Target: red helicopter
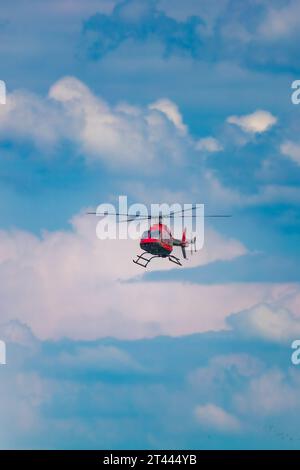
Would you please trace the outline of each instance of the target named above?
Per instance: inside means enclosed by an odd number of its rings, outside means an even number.
[[[183,257],[187,260],[186,251],[186,247],[190,245],[196,252],[196,237],[190,240],[186,240],[186,229],[184,229],[181,240],[173,237],[170,229],[164,224],[163,224],[160,217],[158,224],[154,224],[146,231],[142,235],[140,242],[141,249],[144,250],[142,254],[138,255],[136,260],[133,260],[134,263],[146,268],[150,261],[155,257],[167,258],[172,262],[178,265],[182,266],[179,258],[171,254],[174,246],[179,246],[182,250]]]
[[[157,258],[167,258],[172,262],[178,265],[182,266],[181,262],[179,258],[171,254],[174,246],[181,247],[183,257],[187,260],[186,251],[187,246],[191,246],[191,253],[196,252],[196,236],[189,240],[186,237],[186,229],[184,229],[181,240],[174,238],[169,228],[163,222],[164,218],[174,219],[176,217],[183,217],[184,210],[171,212],[167,215],[152,216],[136,215],[104,212],[106,213],[90,212],[87,213],[99,216],[110,216],[108,215],[127,217],[124,221],[124,219],[118,222],[125,222],[149,220],[154,218],[158,218],[158,223],[151,225],[149,229],[144,232],[140,240],[140,247],[144,251],[133,260],[134,263],[146,268],[152,259]],[[229,215],[203,215],[203,217],[232,217]],[[198,215],[188,215],[187,217],[198,217]],[[188,212],[194,208],[189,208]]]

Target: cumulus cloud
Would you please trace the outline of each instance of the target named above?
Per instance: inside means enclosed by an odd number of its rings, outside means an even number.
[[[171,161],[178,164],[182,161],[184,151],[189,145],[188,139],[183,140],[183,135],[186,130],[177,106],[169,100],[163,100],[145,108],[136,107],[124,104],[112,107],[102,99],[95,96],[87,86],[74,77],[65,77],[58,81],[50,88],[48,97],[44,98],[25,92],[14,92],[7,96],[7,105],[0,108],[0,135],[4,138],[10,137],[20,142],[30,140],[46,153],[48,149],[56,149],[59,144],[65,141],[73,143],[75,154],[82,155],[89,161],[100,161],[115,168],[129,168],[153,170]]]
[[[34,94],[26,92],[17,91],[7,95],[6,105],[0,107],[0,132],[2,138],[12,137],[17,140],[26,140],[30,139],[41,145],[48,145],[54,146],[65,136],[68,131],[69,127],[61,115],[57,106],[46,99],[44,100]]]
[[[206,151],[211,153],[216,152],[222,151],[223,149],[222,145],[221,144],[216,138],[212,137],[208,137],[200,139],[196,142],[195,149],[201,151]]]
[[[227,319],[228,324],[239,334],[245,337],[252,338],[259,338],[264,340],[277,342],[279,343],[288,341],[300,335],[300,321],[298,317],[292,314],[289,310],[268,305],[263,303],[236,314],[234,314]]]
[[[300,165],[300,145],[296,143],[290,141],[286,141],[281,145],[280,149],[282,154],[287,157],[291,160],[298,165]]]
[[[183,120],[178,108],[175,103],[174,103],[168,99],[160,99],[149,106],[150,109],[154,109],[159,111],[165,114],[169,119],[181,132],[185,134],[187,131],[187,129],[183,122]]]
[[[220,407],[212,403],[197,406],[195,410],[195,414],[198,421],[204,427],[222,432],[237,432],[240,428],[240,424],[237,418]]]
[[[163,334],[178,335],[225,327],[225,318],[236,309],[242,310],[259,302],[265,297],[279,298],[283,291],[275,285],[239,285],[238,290],[236,284],[204,286],[180,282],[160,281],[148,281],[141,276],[145,273],[131,261],[139,250],[135,240],[98,240],[95,233],[96,219],[83,215],[73,218],[71,230],[65,231],[46,232],[39,238],[29,233],[20,231],[0,231],[0,293],[2,300],[2,320],[7,321],[17,318],[29,324],[37,335],[43,338],[66,335],[75,338],[90,338],[110,336],[122,338],[132,338],[151,337]],[[221,259],[232,259],[244,253],[245,249],[239,242],[225,238],[208,229],[205,247],[185,263],[185,267],[200,266]],[[174,269],[173,265],[165,260],[154,260],[150,270]]]
[[[20,145],[30,143],[36,145],[41,155],[61,155],[64,143],[70,144],[74,158],[84,158],[87,164],[102,163],[112,171],[151,175],[178,170],[187,168],[187,164],[197,152],[215,152],[223,150],[218,140],[210,136],[196,141],[190,136],[177,105],[165,97],[141,108],[124,102],[112,106],[100,97],[95,95],[84,83],[74,77],[64,77],[52,85],[46,98],[24,92],[16,91],[7,96],[7,105],[0,108],[0,139],[9,139]],[[188,169],[182,182],[186,189],[180,189],[183,194],[187,192],[196,200],[205,200],[212,206],[227,207],[258,204],[271,198],[272,187],[262,186],[257,195],[244,195],[235,188],[223,184],[216,174],[202,160],[197,182]],[[275,188],[274,192],[276,197],[292,198],[294,194],[293,188],[287,187],[279,191]],[[262,126],[256,128],[252,122],[253,129],[262,131]],[[142,197],[147,198],[148,186]],[[134,186],[135,197],[139,186]],[[161,189],[157,188],[155,194],[162,193]]]
[[[277,122],[277,118],[267,111],[261,110],[257,110],[251,114],[242,116],[231,116],[227,118],[227,122],[235,125],[239,127],[244,131],[251,134],[261,133],[265,132],[271,128]]]
[[[0,232],[0,295],[2,299],[2,321],[7,322],[16,318],[30,325],[36,335],[42,338],[57,338],[62,336],[91,339],[99,337],[136,338],[151,337],[168,334],[174,336],[218,329],[226,327],[225,319],[234,311],[241,311],[261,302],[266,298],[280,302],[291,287],[272,284],[244,284],[202,285],[178,281],[150,281],[143,277],[145,272],[132,263],[132,259],[139,250],[135,240],[99,240],[96,236],[96,219],[85,215],[77,215],[72,221],[71,229],[44,233],[39,237],[20,230]],[[184,263],[184,267],[200,266],[218,260],[230,260],[245,253],[245,248],[236,240],[226,238],[208,228],[204,248]],[[154,260],[148,271],[176,269],[180,270],[185,268],[175,267],[166,260]]]

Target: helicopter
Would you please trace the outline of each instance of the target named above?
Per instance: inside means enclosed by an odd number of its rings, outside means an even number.
[[[107,211],[100,213],[95,211],[87,212],[87,214],[101,216],[105,217],[109,215],[127,217],[119,222],[143,221],[146,220],[158,219],[158,223],[150,224],[150,228],[143,232],[140,241],[140,248],[144,251],[140,254],[136,255],[136,259],[132,259],[134,263],[142,267],[147,268],[148,264],[155,258],[164,258],[177,265],[182,266],[181,260],[172,253],[174,247],[180,247],[182,252],[183,258],[187,260],[186,248],[190,246],[192,255],[196,250],[196,237],[192,237],[191,239],[187,239],[186,234],[186,229],[183,230],[181,240],[173,237],[171,230],[163,221],[166,218],[173,219],[177,217],[183,217],[184,212],[192,210],[193,208],[170,212],[167,216],[160,214],[157,216],[148,215],[148,216],[138,214],[134,215],[127,213],[111,213]],[[203,215],[203,217],[215,218],[230,217],[232,215],[224,215],[214,214],[212,215]],[[188,215],[187,217],[195,218],[198,215]]]
[[[166,225],[162,223],[162,217],[160,217],[158,223],[151,225],[149,229],[144,232],[140,240],[140,246],[143,251],[133,262],[145,268],[146,268],[151,260],[155,258],[167,258],[172,262],[178,265],[183,266],[179,258],[172,254],[173,248],[175,246],[181,247],[183,257],[187,260],[186,249],[191,244],[192,252],[196,252],[196,237],[194,237],[190,240],[187,240],[186,235],[186,229],[184,229],[181,240],[174,238],[170,230]]]

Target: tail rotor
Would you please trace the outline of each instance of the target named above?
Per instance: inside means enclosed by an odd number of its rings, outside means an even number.
[[[182,254],[184,259],[187,259],[186,248],[186,247],[190,246],[191,248],[190,247],[191,254],[195,253],[197,251],[196,248],[196,236],[189,240],[186,239],[186,229],[184,229],[182,236],[181,244]]]
[[[196,251],[196,236],[192,238],[190,243],[191,247],[191,254],[196,253],[197,249]]]

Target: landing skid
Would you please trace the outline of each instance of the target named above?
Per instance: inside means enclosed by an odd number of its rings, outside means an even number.
[[[157,258],[168,258],[170,262],[171,262],[177,265],[182,266],[182,265],[179,258],[175,257],[174,255],[170,255],[166,257],[165,257],[158,255],[151,255],[151,254],[147,252],[143,252],[142,254],[138,255],[136,260],[133,260],[134,263],[142,267],[146,268],[152,259]]]
[[[169,260],[175,264],[180,265],[178,266],[182,266],[182,265],[179,258],[178,258],[173,255],[171,255],[167,258],[169,258]]]

